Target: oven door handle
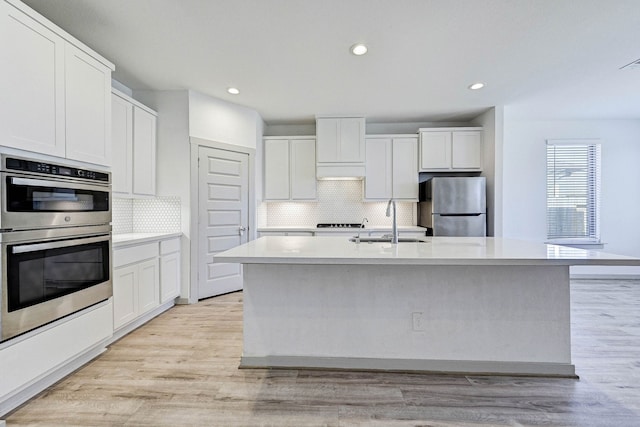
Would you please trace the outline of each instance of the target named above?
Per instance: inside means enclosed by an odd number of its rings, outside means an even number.
[[[12,253],[16,254],[34,252],[44,250],[60,248],[106,241],[107,241],[111,238],[108,234],[103,236],[91,237],[87,238],[71,239],[66,240],[24,245],[17,245],[12,247]]]
[[[74,182],[70,182],[38,179],[17,177],[10,177],[11,184],[16,185],[43,187],[60,188],[76,190],[101,191],[108,192],[109,190],[107,186],[102,186],[98,184],[90,185]]]

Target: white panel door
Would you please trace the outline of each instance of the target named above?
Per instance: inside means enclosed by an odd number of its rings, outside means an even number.
[[[249,161],[247,154],[199,146],[199,193],[198,276],[198,298],[201,299],[242,289],[242,268],[241,264],[213,263],[213,255],[247,242],[248,228],[249,188]]]
[[[7,3],[0,1],[0,85],[0,144],[26,150],[63,157],[65,153],[64,111],[65,107],[64,78],[64,40],[46,28]]]

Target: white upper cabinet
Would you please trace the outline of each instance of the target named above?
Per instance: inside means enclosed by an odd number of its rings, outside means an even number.
[[[64,93],[65,42],[61,37],[5,2],[0,0],[0,80],[0,144],[30,151],[62,157],[65,153],[65,140]]]
[[[382,135],[366,137],[366,173],[364,185],[364,200],[387,200],[391,198],[398,200],[418,201],[418,137],[409,135],[398,135],[386,136]]]
[[[112,98],[112,132],[111,130],[113,160],[112,165],[112,192],[129,194],[132,190],[132,184],[133,154],[132,150],[133,144],[133,106],[130,102],[113,93]]]
[[[152,196],[156,194],[156,120],[156,113],[144,109],[134,104],[133,112],[133,194],[148,195]]]
[[[365,117],[316,117],[316,132],[317,174],[318,178],[349,176],[364,176],[365,150]]]
[[[264,200],[290,200],[290,166],[289,143],[289,139],[265,139],[264,144]]]
[[[114,89],[111,100],[111,136],[113,155],[112,178],[112,191],[119,196],[129,197],[136,196],[153,196],[156,192],[156,130],[157,118],[155,112],[124,94]]]
[[[0,94],[0,144],[19,149],[107,166],[111,163],[110,138],[110,88],[113,65],[22,3],[0,1]]]
[[[482,128],[422,128],[420,132],[420,171],[482,171]]]
[[[408,200],[417,201],[419,194],[418,157],[418,136],[413,137],[406,137],[394,138],[392,142],[392,152],[393,156],[392,169],[392,180],[393,198],[400,200]]]
[[[291,161],[290,165],[291,175],[291,200],[317,200],[317,182],[315,172],[315,167],[316,161],[315,156],[316,152],[315,139],[292,139],[290,142],[290,155]]]
[[[104,165],[111,165],[111,70],[93,58],[72,45],[66,45],[65,85],[66,103],[66,158]]]
[[[269,137],[264,140],[264,201],[309,200],[317,200],[317,191],[315,169],[316,162],[315,157],[316,152],[315,139],[311,137]]]
[[[474,131],[458,131],[452,133],[452,169],[461,170],[480,170],[482,167],[482,133],[479,129]]]
[[[378,199],[388,199],[392,198],[392,142],[391,138],[366,138],[366,172],[364,184],[365,188],[365,199],[373,200]]]

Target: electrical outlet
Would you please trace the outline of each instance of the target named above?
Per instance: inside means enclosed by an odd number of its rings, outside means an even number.
[[[423,313],[421,312],[414,312],[411,314],[412,318],[412,330],[415,331],[424,331],[424,320]]]

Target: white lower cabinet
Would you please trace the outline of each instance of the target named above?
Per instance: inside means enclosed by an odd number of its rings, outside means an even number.
[[[119,328],[134,320],[160,305],[158,243],[148,243],[143,245],[128,247],[114,250],[113,294],[114,316],[114,330]]]
[[[0,344],[0,418],[8,412],[70,373],[101,353],[107,340],[111,338],[113,330],[112,311],[112,304],[109,300],[43,327],[38,331],[34,331]]]
[[[156,258],[138,264],[139,277],[138,278],[138,314],[141,315],[151,310],[159,305],[159,283],[160,279],[159,272],[159,266],[158,259]]]
[[[179,296],[181,280],[181,248],[180,237],[171,237],[149,242],[114,248],[113,255],[113,297],[114,331],[123,328],[138,319],[140,324],[148,319],[140,319],[145,315],[151,312],[151,317],[170,307],[172,300]],[[135,324],[129,328],[135,328],[139,324]]]
[[[138,279],[139,273],[138,264],[114,269],[113,280],[113,303],[114,330],[128,323],[137,317],[138,307]]]
[[[160,303],[163,304],[179,296],[180,290],[180,276],[181,272],[180,265],[181,261],[180,244],[180,238],[165,240],[160,242]]]

